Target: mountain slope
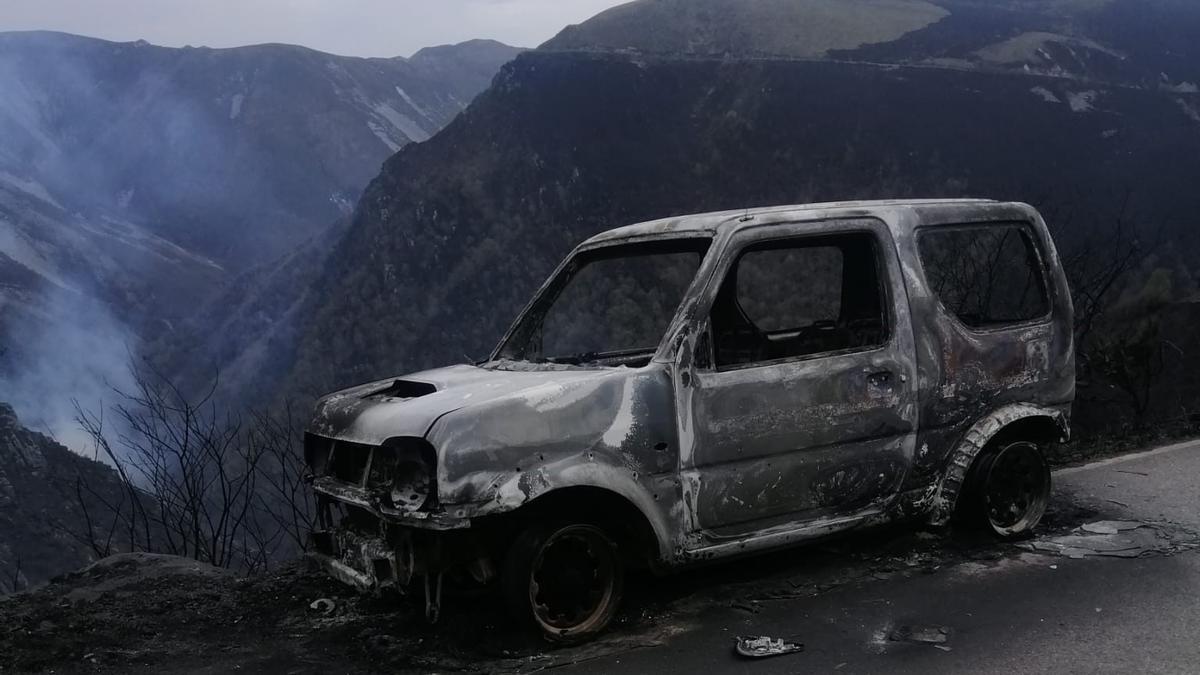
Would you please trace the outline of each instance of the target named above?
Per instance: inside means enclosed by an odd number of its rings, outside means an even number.
[[[852,0],[844,3],[825,0],[639,0],[607,10],[580,26],[569,27],[543,46],[543,50],[570,50],[621,51],[681,56],[782,57],[819,57],[834,49],[848,49],[871,43],[889,42],[941,20],[949,12],[926,0]]]
[[[363,188],[395,150],[434,135],[488,85],[500,65],[521,51],[489,40],[424,49],[410,58],[376,59],[341,57],[283,44],[228,49],[162,48],[143,43],[116,43],[59,33],[0,33],[0,391],[38,425],[54,425],[73,397],[90,400],[123,381],[127,358],[147,338],[157,338],[169,349],[178,324],[248,270],[275,262],[349,214]]]
[[[1151,2],[1162,14],[1129,15],[1135,0],[1091,3],[1013,2],[998,17],[982,3],[935,1],[948,15],[891,41],[813,59],[729,55],[704,59],[699,48],[684,53],[614,50],[588,43],[589,24],[568,31],[540,51],[520,56],[466,112],[433,140],[398,152],[367,190],[348,230],[310,291],[293,366],[277,390],[313,394],[344,384],[485,354],[531,292],[572,244],[597,231],[642,219],[721,208],[846,198],[973,195],[1026,200],[1052,211],[1073,211],[1079,223],[1109,223],[1128,193],[1133,211],[1151,223],[1189,224],[1200,206],[1194,185],[1200,171],[1200,100],[1187,86],[1192,76],[1184,70],[1158,71],[1163,61],[1135,57],[1153,46],[1122,42],[1123,73],[1095,73],[1081,51],[1084,39],[1116,52],[1101,40],[1121,22],[1135,36],[1169,16],[1173,30],[1161,39],[1191,45],[1181,35],[1200,39],[1200,7]],[[1046,39],[1030,53],[1014,47],[1007,52],[1047,62],[1028,68],[986,49],[1034,31],[1067,31],[1069,24],[1096,28],[1067,42]],[[933,63],[931,59],[982,51],[977,63]],[[672,30],[648,14],[645,33]],[[670,6],[670,0],[643,0],[638,6]],[[704,0],[703,5],[730,7],[733,1]],[[775,23],[804,23],[793,15]],[[1067,63],[1072,52],[1082,65]]]
[[[72,570],[93,559],[94,553],[86,543],[84,504],[98,513],[101,501],[117,504],[125,493],[116,473],[107,466],[80,456],[45,436],[22,427],[11,407],[0,402],[0,556],[0,592],[11,591],[14,584],[24,588]],[[106,529],[108,523],[96,523],[96,535],[101,542],[110,534]],[[117,531],[112,542],[121,542],[123,534]]]
[[[584,51],[705,58],[802,58],[1012,72],[1109,81],[1187,91],[1200,84],[1200,46],[1194,38],[1200,26],[1195,5],[1185,0],[746,0],[637,0],[603,12],[585,23],[569,27],[542,46],[543,50]]]

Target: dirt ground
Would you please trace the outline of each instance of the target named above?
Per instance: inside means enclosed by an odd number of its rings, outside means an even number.
[[[534,672],[662,644],[673,635],[691,630],[705,610],[718,605],[756,614],[764,604],[817,595],[839,586],[936,571],[942,566],[970,559],[993,565],[1020,549],[988,539],[895,526],[864,532],[822,544],[700,569],[661,579],[633,576],[622,613],[603,639],[579,647],[554,647],[516,628],[488,591],[445,593],[441,624],[426,625],[419,597],[379,599],[359,595],[297,561],[265,575],[243,577],[182,558],[129,553],[109,558],[35,590],[0,599],[0,672],[113,673],[343,672]],[[1093,514],[1063,501],[1054,503],[1042,531],[1067,531]],[[332,601],[315,610],[310,605],[322,597]]]

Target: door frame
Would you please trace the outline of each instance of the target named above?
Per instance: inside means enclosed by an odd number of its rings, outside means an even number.
[[[789,522],[753,531],[732,541],[714,541],[699,521],[698,502],[702,475],[697,465],[697,432],[694,397],[698,381],[724,373],[858,354],[868,358],[872,351],[890,355],[902,365],[902,372],[895,374],[904,380],[903,414],[911,421],[911,428],[901,436],[908,462],[904,469],[905,474],[911,465],[918,426],[916,399],[916,361],[912,319],[909,312],[908,294],[892,228],[880,218],[863,216],[801,220],[745,226],[720,240],[719,261],[705,281],[690,314],[691,318],[676,338],[673,373],[680,444],[679,464],[682,505],[682,523],[688,550],[719,548],[733,545],[742,550],[771,545],[771,541],[809,538],[854,525],[880,509],[866,509],[863,513],[815,520],[794,519]],[[817,238],[865,232],[873,236],[883,303],[889,328],[887,340],[880,346],[794,357],[718,370],[715,366],[709,314],[718,290],[744,249],[762,242],[780,239]],[[698,346],[707,349],[704,366],[696,365]],[[901,475],[895,484],[899,486],[905,477]],[[748,544],[748,540],[762,540],[755,544]]]

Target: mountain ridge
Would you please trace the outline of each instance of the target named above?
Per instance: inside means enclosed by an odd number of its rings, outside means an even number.
[[[202,45],[188,45],[177,47],[158,44],[144,39],[124,40],[104,38],[65,31],[42,29],[36,30],[0,30],[0,37],[9,36],[41,37],[47,39],[65,39],[125,46],[166,50],[189,50],[219,52],[273,48],[293,49],[336,58],[389,61],[394,60],[409,61],[441,51],[461,49],[502,51],[507,53],[524,51],[528,48],[513,46],[490,38],[474,38],[452,43],[439,44],[422,47],[408,56],[399,55],[391,56],[359,56],[329,52],[295,43],[283,42],[269,42],[253,43],[224,47],[214,47]]]
[[[1200,27],[1195,7],[1179,0],[1077,0],[1005,0],[982,2],[971,0],[636,0],[606,11],[578,25],[570,26],[538,48],[544,51],[586,51],[721,58],[797,58],[918,65],[1070,76],[1090,74],[1111,82],[1129,80],[1143,84],[1174,76],[1174,86],[1200,82],[1200,49],[1191,38]],[[670,22],[668,16],[684,17]]]

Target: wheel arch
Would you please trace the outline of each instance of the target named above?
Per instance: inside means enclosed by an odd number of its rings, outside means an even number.
[[[1021,438],[1046,443],[1069,440],[1070,435],[1068,414],[1060,409],[1029,404],[1011,404],[997,409],[982,418],[969,428],[950,455],[948,463],[939,480],[930,490],[929,521],[936,525],[946,525],[954,512],[969,470],[981,453],[996,440],[1008,438]]]
[[[663,558],[665,529],[631,499],[611,489],[592,485],[570,485],[544,492],[510,514],[524,520],[551,518],[558,519],[576,519],[600,526],[616,539],[627,555],[633,554],[632,562],[641,562],[654,568]]]

